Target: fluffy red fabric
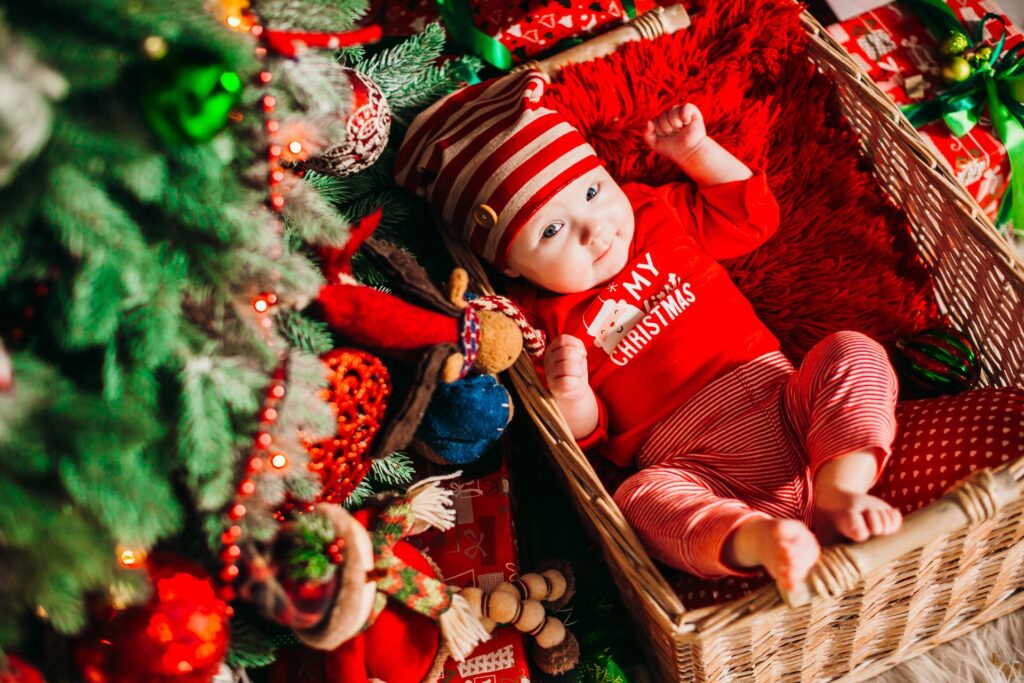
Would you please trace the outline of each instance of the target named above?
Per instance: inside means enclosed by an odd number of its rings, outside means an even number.
[[[640,136],[646,121],[675,103],[693,102],[703,110],[709,134],[750,165],[764,167],[780,205],[782,220],[778,235],[757,251],[727,264],[730,273],[795,362],[823,336],[841,329],[860,330],[884,342],[922,328],[939,319],[929,275],[911,243],[905,216],[888,201],[859,152],[855,136],[839,116],[831,83],[816,71],[803,52],[804,32],[799,22],[799,5],[785,0],[711,0],[696,10],[691,29],[653,41],[633,43],[598,61],[567,67],[550,91],[551,104],[566,112],[585,134],[616,179],[656,184],[684,178],[671,162],[650,152]]]

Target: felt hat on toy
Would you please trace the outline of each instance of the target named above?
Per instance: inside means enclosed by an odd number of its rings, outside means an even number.
[[[544,93],[548,83],[545,75],[536,70],[519,72],[463,88],[433,105],[414,119],[399,150],[394,173],[398,184],[425,197],[453,231],[463,236],[473,250],[500,269],[505,268],[510,245],[525,223],[546,201],[572,181],[601,165],[593,149],[561,113],[544,106]]]

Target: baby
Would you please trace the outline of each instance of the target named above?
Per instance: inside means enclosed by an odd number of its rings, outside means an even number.
[[[472,249],[516,280],[509,292],[552,338],[542,365],[548,386],[581,449],[596,448],[619,465],[636,465],[640,470],[621,485],[614,498],[655,558],[700,576],[745,575],[760,565],[786,589],[805,577],[819,556],[819,542],[893,533],[901,524],[900,513],[868,492],[888,459],[895,428],[896,381],[883,348],[862,334],[842,331],[819,342],[796,371],[779,350],[779,345],[717,261],[737,256],[760,246],[778,227],[778,208],[762,173],[755,173],[707,135],[701,113],[693,104],[673,107],[648,123],[643,138],[654,151],[669,158],[693,181],[654,188],[635,183],[619,186],[601,165],[591,147],[561,114],[543,106],[544,75],[525,71],[462,89],[423,112],[412,124],[397,157],[396,177],[400,184],[422,194]]]

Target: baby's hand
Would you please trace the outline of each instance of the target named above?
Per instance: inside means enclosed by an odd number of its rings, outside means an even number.
[[[644,140],[655,152],[670,157],[678,164],[682,165],[700,146],[707,136],[702,114],[695,105],[688,103],[682,106],[676,105],[648,123],[643,134]]]
[[[555,398],[571,402],[580,400],[588,395],[589,385],[586,349],[582,341],[572,335],[562,334],[554,339],[545,352],[544,361],[544,370],[549,389]]]

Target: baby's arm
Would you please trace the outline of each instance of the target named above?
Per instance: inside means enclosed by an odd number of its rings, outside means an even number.
[[[544,370],[548,386],[569,426],[573,437],[580,440],[592,434],[598,425],[599,417],[597,398],[589,384],[586,348],[581,340],[573,336],[564,334],[554,339],[544,354]]]
[[[648,122],[643,138],[654,151],[670,158],[698,185],[714,185],[746,179],[752,176],[752,170],[707,135],[701,111],[694,105],[689,103],[682,106],[677,105]]]

